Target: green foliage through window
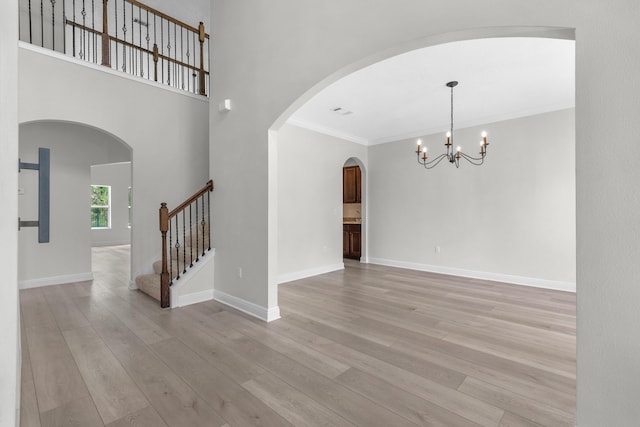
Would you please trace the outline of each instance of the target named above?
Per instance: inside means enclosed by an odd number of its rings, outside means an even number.
[[[90,190],[91,208],[91,228],[110,228],[110,217],[109,213],[110,205],[110,186],[106,186],[92,185]]]

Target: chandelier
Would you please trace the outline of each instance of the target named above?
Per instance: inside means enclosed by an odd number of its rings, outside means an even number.
[[[482,139],[480,142],[480,157],[472,157],[462,152],[460,145],[454,152],[453,147],[454,137],[453,132],[453,88],[458,85],[458,81],[451,81],[445,85],[451,89],[451,124],[450,131],[447,132],[445,145],[446,149],[446,153],[441,154],[429,161],[428,161],[427,147],[422,147],[422,141],[418,138],[416,151],[418,163],[422,165],[427,169],[433,168],[444,159],[446,159],[458,168],[461,157],[474,165],[479,165],[483,164],[487,151],[488,142],[487,141],[487,134],[484,130],[481,135]]]

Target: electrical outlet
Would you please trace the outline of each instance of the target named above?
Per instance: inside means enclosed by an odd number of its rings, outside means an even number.
[[[441,251],[441,247],[439,246],[435,246],[435,253],[438,253],[438,255]]]
[[[242,278],[243,276],[243,272],[241,267],[238,267],[237,270],[237,274],[238,278]]]

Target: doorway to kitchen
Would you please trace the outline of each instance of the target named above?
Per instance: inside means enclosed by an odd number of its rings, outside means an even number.
[[[350,157],[343,166],[343,258],[360,261],[362,256],[363,240],[362,226],[363,218],[363,179],[363,170],[356,159]]]

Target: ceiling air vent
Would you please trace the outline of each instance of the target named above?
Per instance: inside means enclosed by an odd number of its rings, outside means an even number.
[[[337,107],[330,110],[334,112],[335,113],[341,115],[348,115],[353,113],[353,112],[344,108],[340,107]]]

